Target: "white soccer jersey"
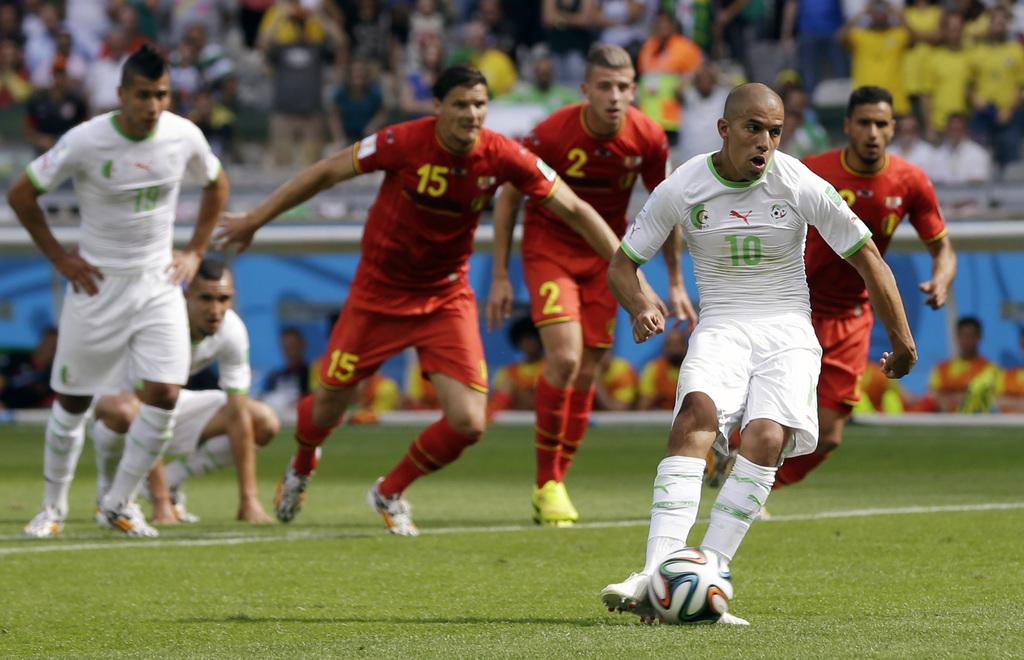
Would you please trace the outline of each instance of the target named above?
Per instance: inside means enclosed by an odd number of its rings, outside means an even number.
[[[79,250],[85,260],[102,269],[136,270],[167,265],[171,259],[173,226],[181,182],[187,172],[204,184],[217,179],[221,166],[199,128],[189,120],[166,111],[161,114],[156,128],[148,137],[136,140],[123,134],[114,120],[118,112],[103,114],[72,128],[49,150],[28,165],[26,174],[37,190],[43,192],[55,188],[69,177],[73,179],[82,219],[82,234]]]
[[[216,361],[219,369],[219,387],[229,393],[247,393],[251,384],[251,371],[249,363],[249,339],[246,327],[235,311],[228,309],[217,332],[192,345],[192,351],[190,373],[194,375]]]
[[[752,182],[728,182],[716,173],[710,154],[699,155],[684,163],[655,189],[628,231],[620,247],[636,263],[644,263],[656,254],[675,225],[680,225],[692,257],[699,294],[701,316],[769,317],[788,312],[811,314],[803,258],[807,224],[815,225],[830,247],[845,258],[858,250],[872,237],[869,229],[848,207],[833,187],[794,158],[777,151],[762,177]]]

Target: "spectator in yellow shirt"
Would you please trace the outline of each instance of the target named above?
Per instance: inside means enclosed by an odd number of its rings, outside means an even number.
[[[599,366],[600,370],[600,375],[595,384],[595,392],[594,407],[599,410],[631,410],[636,402],[638,379],[636,373],[628,361],[623,358],[612,355],[611,351],[606,351]]]
[[[870,85],[887,89],[893,96],[893,110],[896,115],[904,115],[911,110],[903,79],[903,61],[912,41],[911,33],[903,23],[901,14],[886,0],[870,0],[863,13],[848,20],[837,36],[840,41],[849,52],[852,60],[852,83],[854,88]]]
[[[995,390],[997,411],[1007,413],[1024,413],[1024,366],[1003,370],[1000,375]],[[1020,332],[1020,345],[1023,356],[1024,354],[1024,327]]]
[[[905,55],[903,62],[903,79],[905,91],[914,109],[915,114],[919,114],[920,97],[928,91],[924,83],[923,73],[934,46],[941,39],[940,26],[943,13],[941,8],[927,0],[912,0],[905,8],[903,14],[904,23],[911,32],[913,45]]]
[[[923,79],[926,92],[922,99],[922,111],[928,121],[928,133],[931,138],[945,129],[949,116],[955,114],[966,114],[968,110],[968,92],[971,81],[972,68],[970,56],[963,43],[963,18],[956,14],[948,13],[943,16],[942,27],[942,41],[933,51],[923,70]]]
[[[1021,96],[1024,79],[1024,45],[1010,38],[1009,27],[1011,17],[1008,10],[1000,6],[992,9],[989,38],[971,49],[971,59],[974,82],[972,98],[971,132],[992,147],[996,163],[1000,169],[1019,158],[1022,128],[1024,115],[1021,111]]]
[[[929,381],[929,393],[934,399],[939,412],[987,412],[991,405],[996,383],[1001,375],[998,367],[979,354],[979,346],[982,334],[982,325],[976,317],[962,317],[957,324],[956,338],[958,351],[957,356],[941,363],[932,370]]]

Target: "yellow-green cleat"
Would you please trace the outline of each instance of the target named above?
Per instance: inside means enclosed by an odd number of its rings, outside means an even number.
[[[533,519],[535,524],[560,527],[570,527],[580,517],[569,497],[566,489],[563,483],[550,480],[541,487],[535,488],[532,498],[532,503],[534,511]]]

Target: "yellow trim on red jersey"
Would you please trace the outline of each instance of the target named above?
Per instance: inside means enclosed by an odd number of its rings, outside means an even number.
[[[556,178],[552,185],[551,189],[545,197],[539,200],[542,204],[553,196],[555,191],[562,181],[561,178],[556,175]]]
[[[940,240],[948,235],[948,229],[944,227],[941,232],[934,237],[924,240],[925,244],[930,244],[936,242]]]
[[[888,168],[890,163],[890,159],[888,154],[885,155],[885,163],[879,171],[872,173],[863,173],[852,169],[848,164],[846,158],[846,148],[840,149],[840,161],[841,165],[846,172],[852,175],[867,178],[871,178],[883,174]]]
[[[353,165],[354,169],[357,174],[362,174],[363,172],[359,163],[358,157],[358,153],[361,141],[355,143],[352,147],[352,155]]]
[[[468,387],[478,392],[486,394],[489,392],[488,387],[475,383],[468,383]]]
[[[538,328],[559,323],[563,323],[573,321],[573,318],[569,316],[563,316],[550,319],[543,320],[534,324]]]

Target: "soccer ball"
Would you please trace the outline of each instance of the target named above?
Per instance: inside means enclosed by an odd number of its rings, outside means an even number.
[[[650,579],[648,589],[650,601],[659,618],[666,624],[701,623],[715,623],[728,609],[729,602],[733,595],[730,571],[726,560],[710,549],[687,547],[671,553]]]

